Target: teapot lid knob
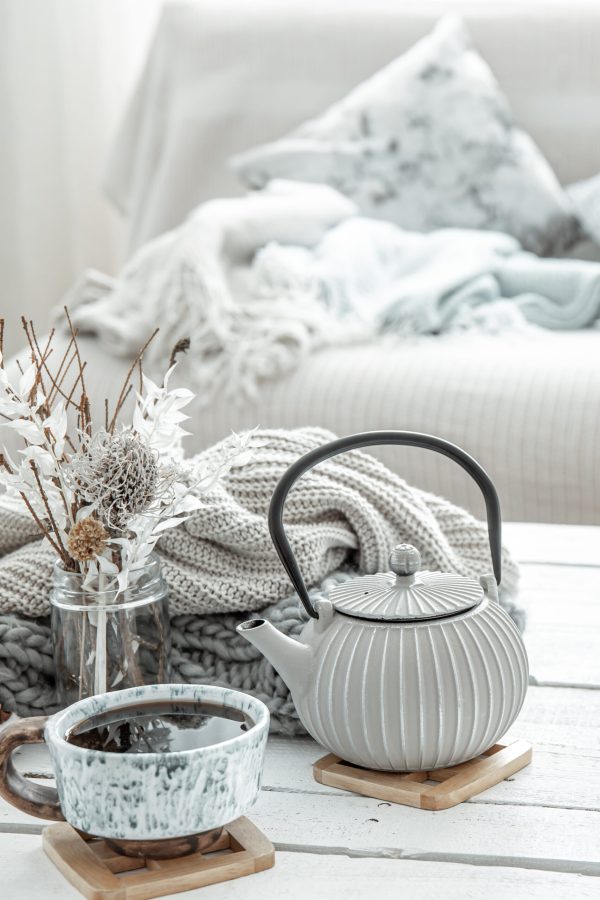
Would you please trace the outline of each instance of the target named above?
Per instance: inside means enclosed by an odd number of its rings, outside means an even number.
[[[420,570],[421,564],[421,556],[419,552],[413,545],[404,543],[396,546],[390,555],[390,568],[396,575],[403,576],[413,575]]]

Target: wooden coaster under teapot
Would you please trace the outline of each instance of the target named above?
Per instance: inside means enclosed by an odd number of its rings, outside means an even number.
[[[524,768],[531,762],[532,752],[531,744],[523,740],[517,740],[511,743],[497,743],[478,757],[458,765],[440,769],[407,773],[369,770],[345,762],[333,754],[327,754],[313,764],[313,774],[316,782],[376,799],[427,810],[441,810],[451,808],[479,794]]]

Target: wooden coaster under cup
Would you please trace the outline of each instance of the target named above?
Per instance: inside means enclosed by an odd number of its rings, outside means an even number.
[[[90,900],[146,900],[241,877],[265,870],[274,865],[275,859],[273,845],[249,819],[241,817],[225,827],[221,836],[207,850],[171,859],[132,858],[116,852],[102,839],[86,839],[66,822],[49,826],[42,831],[44,851],[71,884]]]
[[[532,746],[522,739],[510,743],[497,743],[475,759],[452,767],[430,771],[400,773],[368,770],[345,762],[333,754],[328,754],[313,764],[313,774],[316,782],[373,798],[428,810],[440,810],[452,807],[484,791],[525,767],[532,761]]]

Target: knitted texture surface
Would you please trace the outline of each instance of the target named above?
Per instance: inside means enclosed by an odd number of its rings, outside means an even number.
[[[275,485],[288,466],[306,452],[334,437],[322,429],[306,428],[293,431],[264,430],[255,434],[252,461],[230,472],[186,523],[163,536],[157,549],[169,588],[173,643],[172,680],[226,684],[255,694],[265,701],[273,714],[273,730],[291,733],[301,730],[286,687],[263,657],[234,630],[249,612],[260,610],[288,635],[298,635],[305,619],[269,537],[266,514]],[[316,598],[326,596],[331,585],[358,572],[388,571],[388,557],[395,543],[407,542],[419,547],[424,567],[476,576],[492,571],[486,526],[445,500],[412,488],[367,453],[353,451],[328,460],[302,477],[290,492],[285,509],[285,526],[301,569]],[[48,616],[54,554],[37,539],[35,527],[25,516],[1,509],[0,513],[0,704],[23,715],[52,711],[55,707],[51,645]],[[501,599],[522,627],[522,613],[509,599],[516,591],[518,572],[515,564],[505,550]],[[222,442],[195,458],[202,468],[215,464],[224,450]]]

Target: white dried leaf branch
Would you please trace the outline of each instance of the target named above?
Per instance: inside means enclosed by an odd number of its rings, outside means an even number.
[[[123,592],[146,564],[163,532],[182,523],[202,502],[202,497],[231,467],[248,459],[251,432],[243,436],[233,435],[229,447],[214,470],[200,472],[183,459],[182,439],[189,433],[181,426],[189,417],[183,411],[195,395],[185,388],[168,388],[175,365],[170,366],[161,387],[141,373],[141,358],[148,341],[130,368],[110,419],[107,402],[103,427],[94,428],[84,381],[85,362],[80,357],[77,337],[66,312],[72,335],[67,349],[53,375],[47,361],[52,352],[52,333],[42,351],[32,324],[23,319],[23,327],[29,344],[31,363],[21,373],[17,384],[11,384],[2,359],[3,324],[0,320],[0,424],[17,432],[23,444],[16,461],[5,451],[0,457],[0,482],[12,499],[18,496],[66,568],[83,574],[85,589]],[[117,424],[125,402],[133,388],[132,379],[139,367],[141,384],[130,424]],[[69,434],[69,409],[73,412],[77,427]]]

